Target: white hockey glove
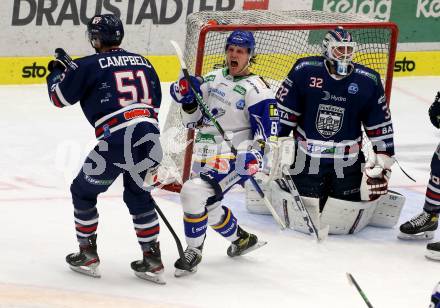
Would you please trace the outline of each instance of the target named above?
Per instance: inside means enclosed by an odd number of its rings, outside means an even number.
[[[384,154],[376,154],[374,160],[368,161],[366,162],[363,177],[361,183],[360,191],[361,195],[361,200],[366,201],[370,201],[375,200],[381,196],[388,193],[388,182],[391,175],[391,167],[394,163],[394,158]]]

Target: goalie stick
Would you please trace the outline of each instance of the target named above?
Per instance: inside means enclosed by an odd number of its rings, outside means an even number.
[[[299,194],[295,184],[291,175],[289,174],[287,166],[283,166],[282,171],[282,177],[285,181],[290,192],[293,200],[298,209],[301,213],[304,221],[309,229],[310,234],[315,234],[316,238],[318,242],[327,238],[329,230],[329,226],[328,225],[321,229],[318,229],[312,219]]]
[[[202,113],[211,121],[218,131],[233,153],[236,154],[237,152],[230,139],[226,135],[222,127],[213,116],[210,111],[208,107],[201,96],[196,91],[192,82],[185,62],[183,58],[183,54],[181,49],[177,42],[172,40],[170,41],[173,46],[175,50],[180,63],[183,74],[195,96],[197,104],[201,109]],[[276,212],[271,203],[265,195],[263,191],[253,176],[250,176],[249,179],[257,192],[260,196],[263,199],[264,203],[271,213],[275,220],[279,225],[282,231],[287,227]]]

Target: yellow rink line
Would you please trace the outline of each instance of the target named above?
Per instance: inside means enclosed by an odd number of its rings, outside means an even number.
[[[47,64],[53,57],[0,57],[0,84],[33,84],[44,83],[47,72]],[[440,76],[440,51],[422,51],[418,52],[398,52],[396,59],[394,76]],[[175,81],[178,75],[180,67],[177,58],[173,54],[168,56],[147,56],[157,71],[161,81],[166,82]],[[263,55],[264,58],[271,57],[268,55]]]

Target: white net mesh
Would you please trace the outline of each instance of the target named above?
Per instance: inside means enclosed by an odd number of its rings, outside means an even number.
[[[323,12],[319,11],[255,11],[201,12],[190,14],[187,19],[187,30],[184,57],[190,73],[202,75],[216,68],[223,66],[225,45],[226,39],[232,30],[243,28],[253,31],[256,42],[256,56],[257,63],[252,65],[251,71],[265,78],[275,93],[297,59],[306,56],[322,54],[321,44],[323,37],[328,30],[340,25],[349,30],[357,46],[354,61],[369,67],[380,73],[385,85],[387,73],[390,68],[391,36],[392,30],[388,23],[385,23],[359,15]],[[183,158],[187,142],[187,131],[181,123],[181,119],[177,104],[172,104],[163,130],[165,158],[163,163],[162,178],[172,175],[180,182],[184,165]],[[201,35],[207,25],[209,25],[205,36]]]

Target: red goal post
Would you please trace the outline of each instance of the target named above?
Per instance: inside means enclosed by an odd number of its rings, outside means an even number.
[[[390,98],[396,49],[397,45],[398,28],[395,23],[375,20],[358,15],[309,11],[294,11],[280,12],[260,11],[217,12],[200,12],[189,15],[187,21],[187,31],[184,57],[190,72],[199,75],[203,75],[214,69],[223,66],[225,42],[228,35],[234,30],[238,29],[252,31],[256,41],[256,64],[251,67],[252,72],[262,76],[270,85],[275,93],[278,88],[297,59],[302,57],[321,54],[321,44],[323,37],[328,30],[341,26],[350,31],[357,46],[354,61],[376,70],[381,76],[388,102]],[[168,129],[178,128],[173,130],[172,138],[166,137],[164,141],[172,143],[174,149],[176,144],[181,144],[184,151],[177,153],[170,153],[164,145],[165,159],[163,165],[167,169],[170,161],[178,171],[174,173],[175,183],[169,189],[178,192],[182,183],[187,180],[190,174],[192,151],[192,143],[194,139],[194,130],[185,130],[180,121],[180,113],[176,104],[171,103],[171,107],[163,130],[166,134]]]

